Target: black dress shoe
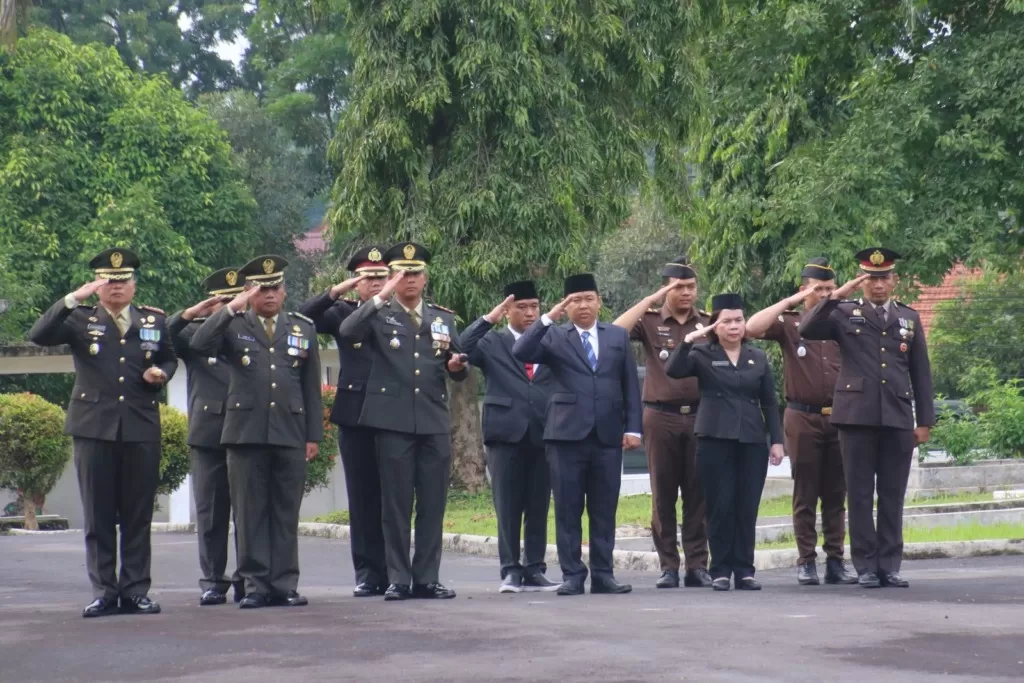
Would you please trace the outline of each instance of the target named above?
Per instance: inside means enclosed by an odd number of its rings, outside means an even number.
[[[122,596],[120,603],[120,611],[124,614],[159,614],[161,611],[160,605],[152,601],[147,596]]]
[[[707,588],[712,587],[713,582],[710,573],[704,568],[700,568],[693,570],[687,570],[684,577],[684,586],[688,587]]]
[[[611,576],[592,575],[590,594],[625,594],[631,592],[632,586],[628,584],[620,584]]]
[[[412,589],[412,597],[419,599],[452,599],[456,597],[456,593],[453,589],[448,589],[439,583],[431,583],[429,584],[415,584]]]
[[[752,577],[745,577],[735,581],[735,586],[737,590],[755,591],[759,591],[762,589],[762,585]]]
[[[528,573],[523,577],[523,590],[529,592],[534,592],[538,591],[545,592],[549,592],[556,591],[561,584],[554,582],[549,579],[540,571]]]
[[[582,595],[585,591],[584,587],[585,579],[584,577],[572,577],[564,580],[556,591],[557,595],[562,596]]]
[[[679,575],[678,571],[666,570],[656,582],[656,588],[663,589],[674,588],[678,588],[680,584]]]
[[[834,585],[839,584],[850,585],[858,583],[858,577],[841,558],[828,558],[826,565],[825,583]]]
[[[119,613],[118,598],[98,598],[91,603],[83,610],[82,615],[85,618],[93,618],[113,615]]]
[[[293,590],[285,594],[272,596],[268,604],[272,606],[299,607],[308,605],[308,600],[303,596]]]
[[[798,583],[801,585],[820,585],[820,581],[818,575],[815,563],[812,561],[798,566]]]
[[[413,597],[410,587],[405,585],[391,584],[386,590],[383,598],[387,601],[407,600]]]
[[[244,582],[239,582],[237,583],[233,583],[233,599],[235,603],[240,603],[246,594]]]
[[[858,582],[859,585],[864,588],[881,588],[881,583],[878,575],[872,572],[866,572],[859,575]]]
[[[510,571],[503,580],[499,589],[499,593],[519,593],[523,591],[523,582],[522,577],[518,572]]]
[[[354,597],[368,597],[384,595],[386,590],[384,586],[368,582],[362,582],[356,586],[353,592]]]
[[[909,582],[903,579],[898,572],[893,572],[889,573],[879,572],[879,578],[880,582],[883,587],[890,587],[909,588]]]
[[[202,594],[200,600],[200,606],[209,606],[225,604],[227,600],[226,595],[214,589],[209,589]]]
[[[244,595],[244,597],[239,601],[239,609],[256,609],[268,607],[269,604],[267,598],[261,594],[255,593]]]
[[[727,577],[721,577],[713,579],[712,587],[714,591],[729,591],[731,586],[730,583],[730,579]]]

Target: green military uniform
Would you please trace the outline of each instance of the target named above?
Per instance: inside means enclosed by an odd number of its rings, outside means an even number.
[[[71,435],[85,520],[87,568],[95,599],[104,603],[84,616],[102,616],[120,605],[122,611],[156,613],[160,606],[145,599],[151,585],[150,568],[151,552],[150,531],[161,458],[159,401],[162,384],[150,384],[142,378],[148,368],[159,368],[166,382],[177,370],[177,357],[167,336],[163,311],[151,307],[128,305],[115,316],[103,306],[84,306],[69,295],[46,311],[30,330],[28,339],[41,346],[70,345],[77,377],[67,413],[66,432]],[[90,262],[98,275],[114,282],[130,282],[139,263],[138,257],[127,249],[108,249]],[[120,528],[121,571],[117,576],[117,524]]]
[[[253,310],[235,315],[227,305],[211,317],[192,335],[191,348],[197,353],[209,356],[223,356],[231,369],[221,441],[227,450],[229,480],[237,532],[238,570],[245,583],[246,597],[242,607],[260,607],[270,604],[305,604],[296,591],[299,577],[297,528],[306,475],[305,444],[323,440],[323,418],[320,366],[316,333],[312,322],[302,314],[283,312],[264,320]],[[286,260],[275,255],[256,258],[239,271],[250,284],[263,287],[281,287]]]

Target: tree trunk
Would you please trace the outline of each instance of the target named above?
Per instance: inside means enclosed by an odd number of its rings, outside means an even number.
[[[24,518],[24,529],[32,531],[38,531],[39,527],[36,515],[36,505],[35,496],[23,492],[21,496]]]
[[[450,407],[452,427],[452,455],[451,482],[454,488],[474,493],[486,488],[487,484],[479,409],[477,399],[478,371],[471,368],[469,376],[464,382],[450,382]]]
[[[0,46],[12,50],[17,38],[17,6],[18,0],[0,0]]]

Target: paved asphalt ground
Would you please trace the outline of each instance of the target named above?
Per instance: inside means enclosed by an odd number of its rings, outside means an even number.
[[[903,568],[912,588],[867,591],[856,587],[798,587],[790,571],[760,573],[766,589],[759,593],[717,593],[700,589],[655,590],[653,575],[619,575],[634,584],[633,595],[560,598],[552,594],[499,595],[495,560],[447,555],[442,564],[443,580],[460,594],[454,601],[393,603],[351,597],[351,570],[346,543],[321,539],[301,539],[302,591],[312,603],[306,608],[241,611],[233,606],[198,607],[196,537],[176,534],[154,534],[154,597],[163,604],[164,614],[83,620],[79,611],[89,599],[80,534],[0,537],[0,682],[139,681],[283,682],[288,681],[589,681],[881,681],[1024,681],[1024,559],[1018,557],[910,562]]]

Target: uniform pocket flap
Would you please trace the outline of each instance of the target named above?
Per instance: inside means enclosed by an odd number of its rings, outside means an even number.
[[[213,401],[200,398],[197,403],[199,409],[207,413],[219,415],[223,414],[224,404],[222,401]]]
[[[291,412],[297,414],[303,414],[305,411],[305,407],[303,401],[292,401],[290,407]]]
[[[835,387],[836,391],[861,392],[863,391],[863,377],[857,377],[855,378],[847,378],[838,382]]]
[[[340,385],[340,388],[345,391],[360,392],[364,390],[366,383],[362,380],[354,380],[347,383],[343,381]]]
[[[81,401],[91,403],[95,403],[99,402],[99,393],[94,390],[83,389],[78,387],[76,387],[72,396],[73,400]]]
[[[253,404],[252,397],[239,395],[229,397],[227,402],[228,410],[252,410]]]
[[[485,396],[483,402],[484,405],[491,405],[507,407],[512,407],[512,399],[507,397],[493,396]]]
[[[551,396],[551,402],[554,403],[573,404],[577,402],[577,398],[576,394],[568,393],[556,393]]]

